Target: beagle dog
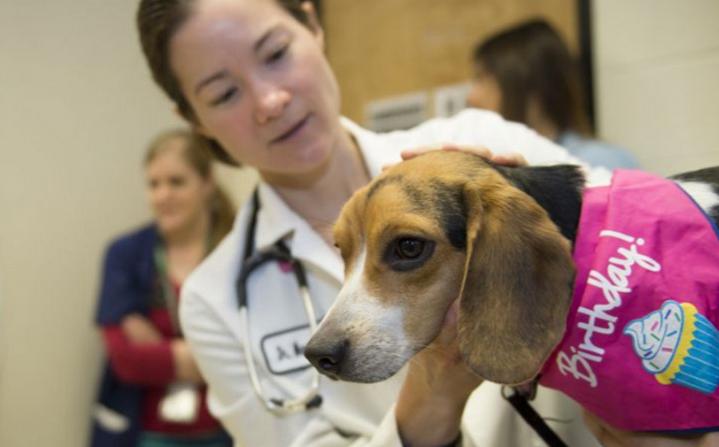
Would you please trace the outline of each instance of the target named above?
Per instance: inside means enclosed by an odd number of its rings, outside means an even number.
[[[594,393],[589,398],[570,389],[569,395],[621,428],[649,430],[719,427],[719,393],[716,389],[693,407],[696,414],[713,405],[713,416],[676,425],[674,415],[655,426],[645,420],[618,420],[600,409],[605,396],[612,395],[627,409],[625,389],[608,391],[597,385],[630,388],[635,380],[658,381],[645,362],[652,353],[667,364],[667,344],[647,346],[657,335],[664,336],[675,326],[663,321],[660,335],[656,320],[670,314],[661,310],[625,317],[615,316],[621,306],[629,307],[638,301],[623,294],[628,289],[645,290],[631,283],[642,269],[645,276],[654,274],[651,255],[642,252],[651,239],[600,228],[604,239],[614,243],[603,267],[590,260],[588,272],[580,272],[575,257],[584,222],[583,205],[590,190],[579,167],[570,165],[513,168],[494,165],[475,155],[457,151],[433,151],[393,166],[347,201],[333,231],[345,265],[346,280],[336,300],[305,349],[305,355],[318,370],[330,378],[358,382],[375,382],[389,378],[438,335],[450,305],[459,298],[458,339],[461,354],[469,367],[481,378],[502,384],[515,385],[528,383],[540,377],[553,377],[550,386],[564,390],[557,383],[566,382]],[[719,166],[675,176],[668,183],[689,201],[710,229],[708,245],[689,241],[687,247],[704,246],[701,262],[707,265],[709,282],[698,287],[710,295],[709,319],[719,319],[719,251],[707,247],[719,247]],[[577,302],[577,289],[593,289],[600,302],[593,307]],[[613,363],[620,377],[611,382],[597,371],[597,365]],[[622,342],[635,352],[620,354],[619,366],[606,345]],[[614,213],[642,230],[649,224],[625,210]],[[651,234],[677,240],[662,217]],[[626,201],[632,207],[665,208],[634,196]],[[644,372],[647,377],[627,379],[625,367],[631,363]],[[719,380],[719,354],[708,360]],[[576,343],[567,347],[562,343],[574,330]],[[586,253],[603,251],[595,242]],[[666,404],[677,398],[664,395],[659,396]],[[598,223],[590,219],[586,225],[594,230]],[[719,334],[713,347],[719,351]],[[687,296],[662,296],[680,300]],[[619,328],[622,317],[628,323]]]

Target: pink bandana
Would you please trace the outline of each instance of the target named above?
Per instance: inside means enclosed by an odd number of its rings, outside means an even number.
[[[688,195],[673,182],[643,172],[618,170],[614,174],[611,186],[586,189],[574,255],[577,271],[573,300],[564,338],[545,365],[540,383],[564,392],[590,411],[617,428],[636,431],[686,430],[719,427],[719,231]]]

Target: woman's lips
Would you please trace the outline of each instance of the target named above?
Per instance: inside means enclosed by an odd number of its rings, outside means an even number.
[[[286,132],[274,139],[269,143],[273,144],[277,144],[282,143],[290,139],[299,133],[303,129],[310,117],[310,115],[308,115],[301,120]]]

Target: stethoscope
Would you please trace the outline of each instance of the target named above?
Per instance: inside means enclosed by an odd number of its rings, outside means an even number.
[[[255,269],[268,262],[275,261],[288,263],[291,267],[297,282],[300,294],[302,298],[311,333],[315,333],[317,326],[317,321],[313,304],[310,296],[305,269],[300,261],[292,256],[286,244],[281,240],[266,249],[255,252],[255,233],[257,217],[260,206],[258,188],[252,194],[252,208],[250,220],[246,230],[244,255],[236,282],[236,295],[243,325],[245,329],[244,351],[251,380],[255,393],[268,411],[281,416],[308,410],[321,406],[322,398],[319,394],[319,373],[312,367],[313,374],[310,388],[303,395],[290,399],[283,399],[268,397],[259,380],[250,340],[247,283],[248,278]]]

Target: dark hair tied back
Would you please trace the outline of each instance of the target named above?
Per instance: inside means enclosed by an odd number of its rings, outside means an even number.
[[[530,99],[536,99],[545,114],[550,118],[560,131],[571,130],[588,133],[588,123],[584,110],[584,100],[576,62],[559,34],[549,23],[542,19],[534,19],[502,31],[479,44],[474,49],[473,60],[497,80],[502,94],[501,114],[509,120],[527,123],[527,107]]]

